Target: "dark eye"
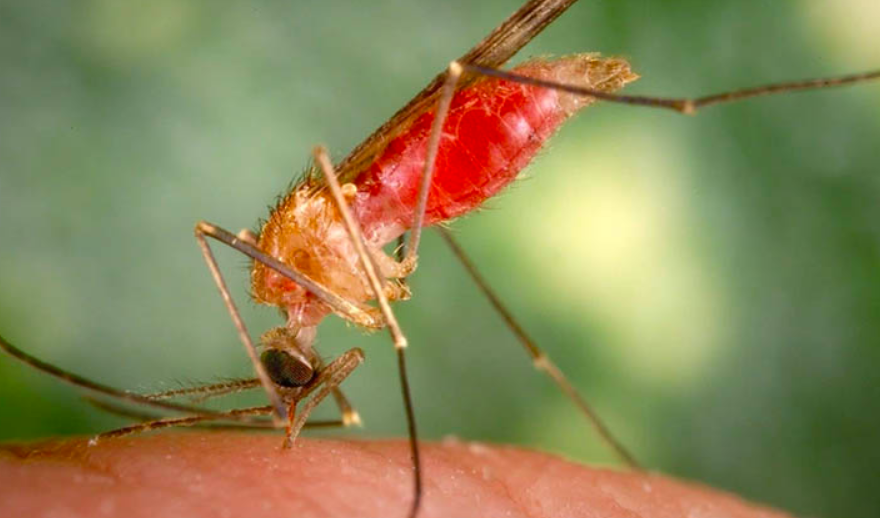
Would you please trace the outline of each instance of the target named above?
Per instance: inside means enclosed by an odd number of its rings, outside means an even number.
[[[267,349],[261,355],[261,361],[266,369],[268,374],[272,381],[281,386],[291,388],[304,386],[314,377],[314,371],[311,365],[303,358],[299,358],[284,351],[277,349]]]

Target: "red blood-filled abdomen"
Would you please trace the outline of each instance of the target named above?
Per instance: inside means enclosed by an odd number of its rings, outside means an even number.
[[[532,159],[546,141],[566,118],[589,102],[588,98],[579,98],[554,90],[494,79],[486,79],[456,93],[444,126],[426,211],[425,226],[463,215],[504,189]],[[392,140],[373,164],[357,178],[358,193],[352,205],[369,241],[376,245],[387,243],[411,227],[434,114],[433,110],[421,115],[407,130]],[[515,73],[610,91],[635,78],[624,61],[601,59],[587,54],[553,61],[532,61],[514,69]]]

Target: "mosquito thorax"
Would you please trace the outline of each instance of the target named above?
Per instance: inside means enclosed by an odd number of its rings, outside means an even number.
[[[369,284],[359,266],[357,255],[333,201],[326,192],[316,192],[306,183],[296,187],[274,208],[259,235],[258,248],[342,297],[354,301],[366,301],[371,298]],[[298,327],[316,326],[331,310],[312,294],[274,270],[256,261],[251,274],[252,293],[257,302],[278,306],[294,320],[292,324]]]

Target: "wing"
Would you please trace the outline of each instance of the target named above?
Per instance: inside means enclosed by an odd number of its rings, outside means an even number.
[[[501,66],[573,4],[578,0],[530,0],[457,61],[495,68]],[[408,127],[419,115],[436,105],[439,92],[445,79],[445,71],[434,78],[424,89],[360,144],[344,159],[336,167],[341,182],[352,182],[382,151],[388,142]],[[473,83],[477,78],[463,78],[458,85],[459,89]]]

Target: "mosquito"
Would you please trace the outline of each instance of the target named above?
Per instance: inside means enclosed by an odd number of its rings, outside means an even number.
[[[183,417],[155,419],[98,435],[98,440],[167,427],[231,421],[257,427],[277,427],[285,429],[285,446],[293,443],[316,405],[331,394],[341,413],[340,426],[355,424],[360,419],[339,386],[364,359],[362,350],[354,348],[325,365],[314,346],[318,324],[333,313],[364,329],[388,329],[397,360],[413,465],[413,496],[408,516],[417,516],[423,491],[415,410],[406,367],[408,340],[389,303],[411,297],[406,278],[416,270],[422,228],[440,224],[475,210],[511,182],[566,119],[596,101],[659,108],[690,116],[710,106],[762,96],[860,83],[880,78],[880,71],[759,86],[695,98],[665,98],[621,94],[617,91],[638,78],[625,60],[581,53],[558,59],[534,59],[507,71],[500,68],[522,47],[573,4],[575,0],[531,0],[457,61],[338,164],[332,164],[326,149],[318,147],[306,175],[279,202],[257,233],[247,230],[234,233],[206,221],[195,224],[196,239],[254,369],[257,378],[144,396],[120,392],[51,366],[0,340],[1,348],[37,369],[99,394],[155,409],[185,413]],[[634,455],[619,442],[557,365],[533,341],[491,289],[450,233],[440,226],[441,235],[521,343],[537,369],[547,375],[574,404],[626,466],[639,467]],[[251,286],[256,301],[282,309],[286,323],[263,334],[258,348],[244,323],[207,239],[227,245],[252,259]],[[178,396],[210,397],[260,387],[265,391],[269,405],[221,412],[163,401]],[[385,248],[401,239],[397,256],[386,253]]]

